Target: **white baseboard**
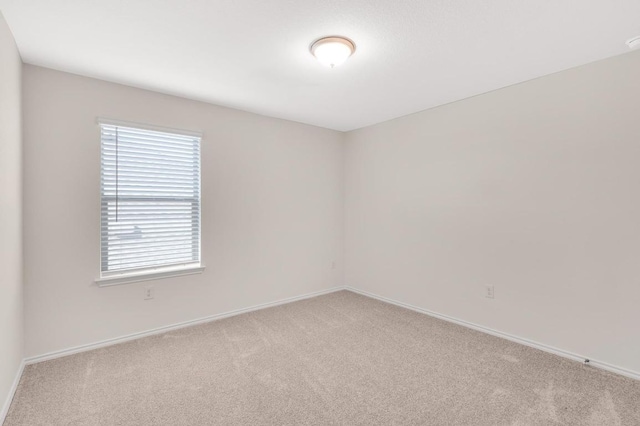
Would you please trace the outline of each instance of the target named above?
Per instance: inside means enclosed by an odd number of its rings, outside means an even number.
[[[345,286],[346,290],[408,309],[450,322],[517,343],[534,348],[579,362],[583,362],[588,358],[590,366],[625,376],[633,379],[640,380],[640,373],[616,366],[607,363],[537,342],[469,322],[435,312],[391,299],[351,287]]]
[[[8,394],[0,412],[0,425],[2,425],[7,415],[12,401],[15,394],[24,369],[26,365],[24,359],[20,364],[15,376],[14,380]]]
[[[20,379],[24,366],[40,362],[121,343],[174,330],[205,323],[237,315],[293,302],[318,296],[342,290],[346,290],[418,312],[517,343],[580,362],[588,358],[590,366],[615,373],[638,380],[640,380],[640,373],[547,345],[452,317],[391,299],[351,287],[337,287],[271,302],[179,323],[92,343],[27,358],[22,362],[11,390],[0,416],[0,420],[4,419]]]
[[[133,340],[183,328],[206,323],[241,314],[277,306],[334,292],[344,290],[344,287],[335,287],[328,289],[266,303],[201,318],[169,325],[148,330],[114,338],[61,350],[27,358],[23,361],[27,365],[58,358],[78,353],[92,350]]]

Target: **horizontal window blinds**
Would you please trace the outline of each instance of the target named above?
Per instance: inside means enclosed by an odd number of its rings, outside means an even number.
[[[101,123],[101,275],[143,271],[163,267],[200,264],[200,137],[105,124]]]

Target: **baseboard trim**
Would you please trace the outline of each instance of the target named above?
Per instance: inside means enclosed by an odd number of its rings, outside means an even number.
[[[234,316],[250,312],[277,306],[343,290],[346,288],[341,286],[319,291],[252,306],[196,319],[173,324],[152,329],[127,335],[78,346],[66,349],[26,358],[23,364],[29,365],[58,358],[105,347],[171,331],[180,329],[191,326],[198,325]]]
[[[0,426],[7,413],[25,366],[78,353],[92,350],[187,327],[206,323],[229,317],[285,304],[339,291],[346,290],[437,318],[514,342],[550,353],[579,362],[589,359],[590,366],[631,378],[640,381],[640,373],[621,367],[534,341],[429,310],[372,293],[349,286],[339,286],[328,289],[257,305],[197,319],[173,324],[127,335],[31,357],[25,358],[20,366],[10,392],[0,414]]]
[[[579,362],[583,362],[588,358],[590,366],[631,378],[636,380],[640,380],[640,373],[587,357],[517,336],[496,330],[473,323],[452,317],[385,297],[348,286],[344,286],[346,290],[388,303],[408,309],[469,328],[514,342],[550,353]]]
[[[9,411],[10,406],[16,392],[26,364],[23,359],[20,364],[15,376],[14,380],[7,396],[1,411],[0,412],[0,425],[4,424],[4,422]]]

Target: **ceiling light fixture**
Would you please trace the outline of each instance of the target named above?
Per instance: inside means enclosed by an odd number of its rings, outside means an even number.
[[[629,48],[633,49],[638,48],[640,48],[640,36],[637,36],[627,41],[626,44],[627,44]]]
[[[330,37],[324,37],[317,40],[311,44],[310,49],[312,55],[316,57],[320,63],[333,68],[342,64],[355,52],[356,48],[355,43],[347,38],[340,36],[332,36]]]

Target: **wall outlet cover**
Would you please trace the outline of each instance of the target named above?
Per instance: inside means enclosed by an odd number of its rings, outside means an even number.
[[[485,297],[493,299],[494,297],[494,286],[490,285],[492,286],[486,286],[485,291]]]
[[[152,286],[145,286],[144,291],[145,289],[145,293],[144,300],[149,300],[154,298],[154,287]]]

